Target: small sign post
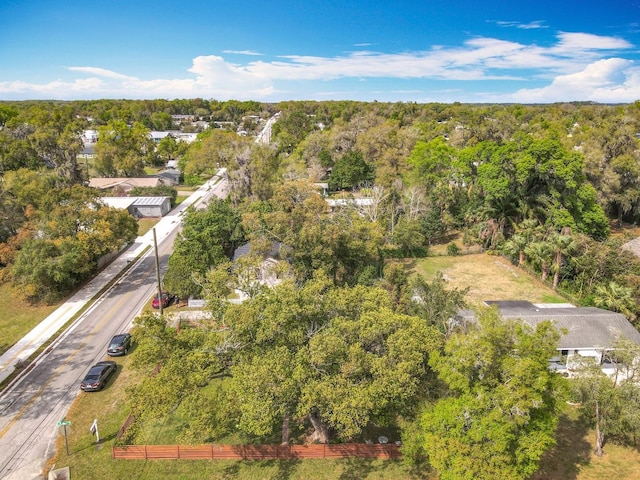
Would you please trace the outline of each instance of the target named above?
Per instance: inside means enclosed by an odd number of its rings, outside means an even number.
[[[70,421],[66,420],[66,416],[60,421],[56,423],[58,427],[62,426],[64,430],[65,443],[67,456],[69,456],[69,449],[68,444],[67,431],[66,427],[72,424],[71,423]]]
[[[90,428],[91,433],[95,434],[96,438],[96,443],[99,443],[100,441],[98,428],[97,419],[94,419],[94,421]]]

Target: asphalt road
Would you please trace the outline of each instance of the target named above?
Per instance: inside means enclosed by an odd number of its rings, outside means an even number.
[[[133,320],[157,290],[154,249],[151,248],[57,339],[37,361],[34,367],[21,377],[0,399],[0,478],[7,480],[30,480],[40,478],[47,459],[54,454],[55,440],[61,429],[57,424],[63,418],[80,391],[79,385],[89,368],[96,362],[107,358],[106,349],[109,341],[114,334],[128,331]],[[206,195],[224,196],[226,188],[225,182],[213,182],[197,192],[175,212],[161,220],[162,226],[156,234],[160,267],[160,272],[164,272],[180,223],[180,215],[186,206],[203,200]]]

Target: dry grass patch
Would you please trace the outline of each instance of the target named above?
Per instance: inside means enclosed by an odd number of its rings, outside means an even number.
[[[591,453],[587,464],[579,466],[577,480],[598,480],[605,479],[628,480],[636,480],[640,478],[640,453],[636,450],[618,445],[610,444],[605,445],[605,456],[599,457]],[[595,442],[595,433],[590,431],[591,443]],[[563,477],[557,476],[557,480],[566,480],[567,477]]]
[[[442,272],[449,284],[450,288],[464,289],[469,288],[466,299],[472,307],[480,304],[486,300],[526,300],[535,303],[566,303],[565,299],[535,278],[513,265],[502,257],[484,254],[472,254],[456,256],[438,256],[412,260],[408,265],[412,273],[421,275],[428,279],[432,279],[438,271]]]

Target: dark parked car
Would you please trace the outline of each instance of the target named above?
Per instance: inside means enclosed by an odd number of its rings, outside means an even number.
[[[117,356],[126,355],[131,346],[131,335],[127,333],[119,334],[114,336],[111,340],[108,347],[107,352],[109,356]]]
[[[168,294],[166,293],[162,293],[162,307],[165,308],[170,304],[170,301],[172,297]],[[158,295],[157,293],[154,297],[152,304],[152,308],[158,309],[160,308],[160,304]]]
[[[101,361],[92,366],[79,387],[84,391],[97,391],[102,389],[116,370],[117,366],[116,362],[112,361]]]

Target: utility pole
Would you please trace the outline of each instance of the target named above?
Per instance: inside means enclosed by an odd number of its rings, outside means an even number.
[[[153,231],[154,249],[155,255],[156,277],[157,282],[159,305],[160,315],[163,315],[163,294],[161,284],[159,264],[158,250],[157,246],[156,231],[154,226]]]

